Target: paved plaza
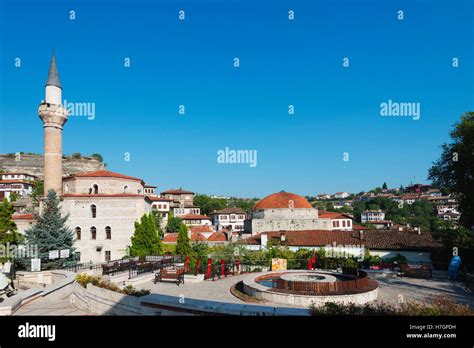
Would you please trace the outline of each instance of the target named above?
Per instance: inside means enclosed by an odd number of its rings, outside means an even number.
[[[399,302],[400,295],[402,295],[404,301],[412,300],[423,301],[434,295],[444,295],[452,297],[457,303],[468,303],[474,307],[474,294],[466,290],[464,283],[448,281],[446,272],[434,272],[433,279],[402,278],[398,277],[385,277],[382,273],[381,275],[375,274],[370,276],[378,281],[379,285],[378,297],[377,301],[397,305]],[[187,283],[177,286],[173,283],[159,283],[155,284],[151,281],[143,284],[137,287],[144,289],[150,289],[152,293],[174,296],[184,296],[184,298],[190,298],[206,300],[221,301],[233,303],[247,303],[232,295],[230,291],[230,287],[248,275],[241,275],[239,276],[229,277],[214,281],[206,281],[199,283]],[[291,307],[289,305],[284,305],[275,303],[263,302],[258,303],[264,305]]]
[[[464,283],[448,281],[446,272],[434,272],[432,280],[423,279],[392,277],[388,277],[383,274],[376,274],[370,275],[379,282],[378,302],[382,302],[397,305],[401,295],[404,301],[415,300],[423,301],[433,295],[451,296],[457,303],[468,303],[474,307],[474,294],[466,290]],[[231,286],[244,279],[247,275],[233,276],[213,281],[205,281],[197,283],[187,282],[178,286],[174,283],[165,282],[154,284],[151,280],[136,287],[143,289],[149,289],[153,293],[179,297],[185,299],[191,299],[207,300],[243,304],[247,303],[234,296],[230,291]],[[36,316],[47,315],[91,315],[86,312],[78,309],[69,302],[69,296],[58,296],[52,293],[51,295],[37,299],[21,307],[14,315],[32,315]],[[261,301],[253,304],[266,305],[276,307],[290,307],[292,306]]]
[[[22,316],[26,315],[29,316],[75,316],[90,315],[88,312],[80,310],[70,303],[70,296],[62,296],[62,297],[52,294],[45,297],[42,297],[32,301],[21,307],[13,315]]]

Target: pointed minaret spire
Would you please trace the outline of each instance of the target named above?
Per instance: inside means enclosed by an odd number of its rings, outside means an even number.
[[[46,86],[55,86],[61,88],[61,87],[58,70],[57,67],[54,53],[54,49],[53,49],[51,62],[48,74],[48,78],[46,84]]]

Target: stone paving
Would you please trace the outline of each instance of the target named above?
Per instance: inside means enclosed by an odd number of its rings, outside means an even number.
[[[470,304],[471,307],[474,307],[474,294],[466,289],[465,284],[461,282],[453,282],[447,279],[447,272],[433,272],[433,279],[402,278],[398,277],[389,278],[378,276],[372,276],[379,282],[379,293],[377,301],[381,301],[395,305],[399,303],[399,295],[403,295],[403,301],[412,300],[422,301],[434,295],[450,296],[456,303]]]
[[[386,277],[380,274],[370,275],[379,282],[379,293],[377,301],[381,301],[395,305],[399,303],[399,295],[403,295],[403,300],[424,300],[433,295],[447,295],[453,298],[456,302],[469,304],[474,307],[474,294],[466,290],[464,284],[460,282],[453,282],[448,280],[445,272],[435,272],[432,280],[423,279],[392,277]],[[135,287],[143,289],[150,289],[152,293],[189,298],[244,304],[247,303],[233,296],[230,291],[230,287],[243,279],[247,275],[240,275],[213,281],[205,281],[197,283],[187,282],[178,286],[174,283],[163,282],[154,284],[151,280]],[[37,316],[46,315],[91,315],[86,312],[78,309],[69,302],[69,296],[59,298],[53,294],[46,297],[37,299],[21,307],[14,315],[33,315]],[[277,304],[268,302],[260,302],[254,304],[267,305],[278,307],[291,307],[288,305]]]
[[[69,301],[69,296],[63,297],[58,297],[53,294],[45,297],[39,298],[28,303],[18,309],[13,315],[20,316],[68,316],[70,315],[75,316],[90,315],[89,313],[78,309],[72,305]]]
[[[389,303],[395,305],[399,303],[399,294],[403,295],[403,300],[425,300],[432,295],[450,295],[456,302],[463,303],[470,303],[474,308],[474,295],[466,291],[463,283],[459,282],[452,282],[447,279],[446,272],[435,272],[432,279],[428,280],[426,279],[391,277],[386,277],[375,275],[371,276],[379,282],[379,291],[377,301]],[[229,290],[232,285],[243,279],[245,275],[230,277],[214,281],[206,281],[198,283],[186,283],[179,286],[173,283],[159,283],[147,282],[137,287],[144,289],[150,289],[152,293],[155,293],[174,296],[182,296],[189,298],[219,301],[223,301],[233,303],[247,303],[232,295]],[[258,303],[265,305],[291,307],[287,305],[266,302],[268,303]]]

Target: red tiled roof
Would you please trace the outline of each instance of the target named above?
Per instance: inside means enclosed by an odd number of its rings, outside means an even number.
[[[368,221],[365,223],[370,224],[386,224],[391,223],[391,221],[385,220],[378,220],[374,221],[375,220],[371,221]]]
[[[306,199],[299,195],[287,192],[282,191],[282,192],[272,194],[264,198],[255,204],[252,210],[271,209],[279,209],[290,208],[291,206],[296,209],[301,208],[313,208],[312,206]]]
[[[214,232],[213,228],[209,225],[203,225],[199,226],[192,226],[191,228],[191,232],[194,233],[198,233],[205,232],[203,233],[210,232]]]
[[[170,202],[173,200],[171,199],[170,199],[162,197],[150,196],[146,196],[152,201],[163,201]]]
[[[165,243],[176,243],[177,241],[177,239],[178,233],[168,233],[164,235],[164,237],[162,241]]]
[[[415,232],[393,231],[365,230],[363,234],[363,239],[359,238],[359,232],[351,231],[327,230],[305,230],[303,231],[276,231],[268,232],[268,238],[280,238],[281,234],[284,233],[288,246],[311,247],[319,247],[329,245],[333,245],[333,243],[345,245],[360,245],[370,249],[379,250],[430,250],[441,245],[433,239],[431,233],[425,232],[419,235]],[[261,234],[259,234],[240,241],[239,243],[254,245],[260,245]]]
[[[205,241],[206,239],[206,238],[203,234],[199,233],[192,233],[191,236],[191,240],[194,241]]]
[[[176,243],[178,238],[178,233],[169,233],[165,234],[163,240],[161,240],[165,243]],[[199,233],[192,233],[190,239],[193,241],[204,241],[207,239],[206,238],[203,234]]]
[[[9,179],[5,180],[0,180],[0,183],[20,183],[25,184],[31,186],[32,186],[32,182],[23,180],[21,179]]]
[[[98,177],[113,178],[117,178],[130,180],[137,181],[144,183],[142,179],[137,178],[106,170],[100,170],[92,172],[79,173],[65,178],[62,180],[66,180],[77,177]]]
[[[227,237],[225,233],[221,231],[218,231],[209,236],[208,241],[227,241]]]
[[[370,227],[354,224],[353,223],[352,228],[355,231],[361,230],[365,230],[363,231],[373,229],[373,227]]]
[[[193,194],[195,193],[190,191],[179,189],[170,189],[172,190],[163,191],[162,194]]]
[[[13,214],[12,217],[13,220],[32,220],[34,219],[34,215],[32,214]]]
[[[241,209],[243,208],[233,207],[228,207],[230,208],[226,208],[216,211],[215,211],[210,215],[217,214],[246,214],[245,210]]]
[[[319,218],[332,219],[353,219],[347,214],[337,212],[333,212],[322,210],[318,210],[318,216]]]
[[[399,197],[402,199],[416,199],[420,198],[420,195],[418,194],[405,194]]]
[[[184,220],[197,220],[201,219],[201,220],[205,219],[209,219],[210,221],[210,217],[204,215],[190,214],[186,214],[178,217]]]

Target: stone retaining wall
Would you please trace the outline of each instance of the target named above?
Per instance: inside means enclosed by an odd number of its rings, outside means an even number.
[[[171,315],[246,315],[267,316],[290,315],[309,315],[308,309],[304,309],[254,305],[230,303],[196,299],[186,299],[183,302],[180,297],[157,294],[152,294],[141,297],[137,297],[125,295],[88,284],[86,289],[76,282],[73,287],[74,291],[73,304],[78,308],[89,312],[93,314],[104,315],[152,315],[156,316]]]
[[[260,300],[308,308],[313,304],[319,306],[329,302],[334,302],[344,304],[353,303],[359,305],[367,303],[376,299],[378,295],[378,287],[370,291],[362,293],[343,295],[336,295],[316,296],[282,293],[276,292],[267,287],[260,284],[255,281],[257,278],[265,275],[269,275],[277,272],[270,272],[268,273],[252,274],[243,279],[243,289],[246,294],[254,297]],[[307,273],[309,271],[300,271],[294,270],[293,272]]]
[[[44,297],[54,293],[55,296],[63,297],[72,294],[73,290],[72,285],[75,281],[76,274],[72,272],[59,270],[51,270],[53,271],[31,272],[17,272],[18,284],[26,283],[47,284],[47,286],[40,288],[34,288],[24,291],[22,291],[0,303],[0,316],[5,315],[11,315],[23,305],[40,297]]]

